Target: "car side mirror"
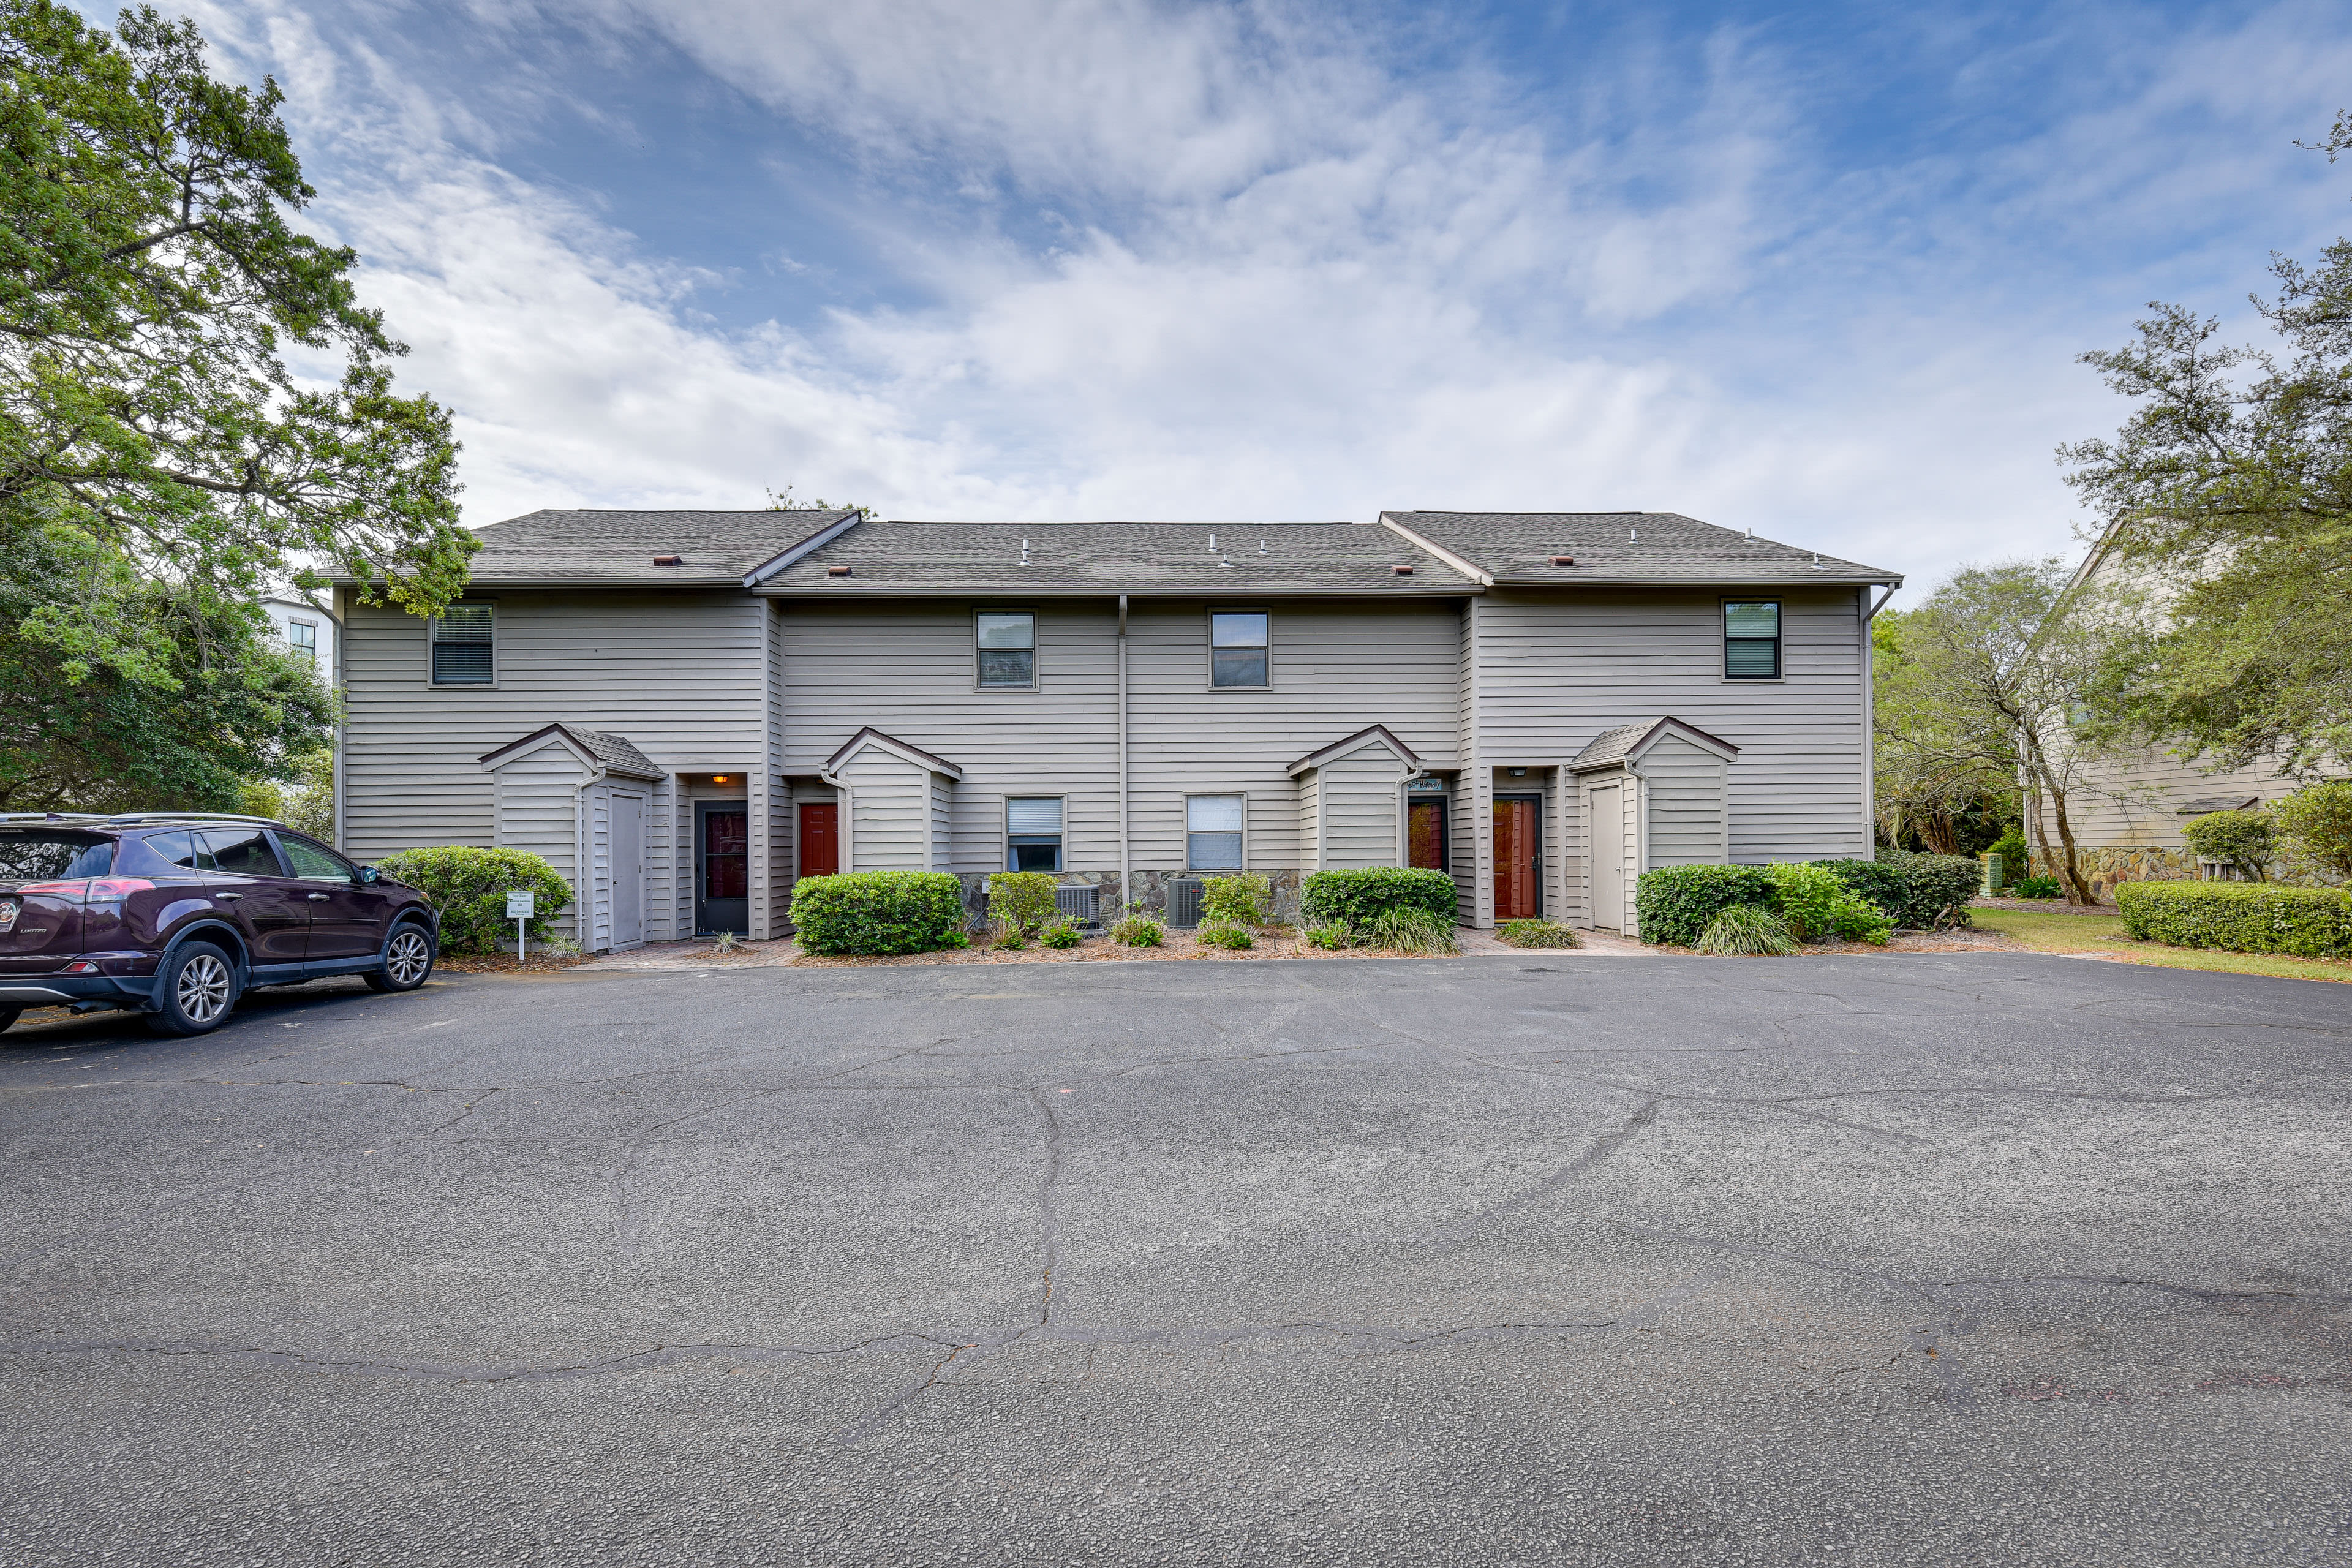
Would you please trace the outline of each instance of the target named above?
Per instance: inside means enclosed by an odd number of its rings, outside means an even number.
[[[379,880],[379,874],[376,868],[371,866],[362,866],[358,868],[358,880],[363,884],[371,884]]]

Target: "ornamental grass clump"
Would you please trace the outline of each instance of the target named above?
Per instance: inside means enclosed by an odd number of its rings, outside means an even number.
[[[1798,952],[1800,946],[1788,923],[1779,915],[1753,905],[1734,905],[1722,910],[1711,921],[1694,945],[1696,952],[1716,956],[1786,956]]]
[[[1195,940],[1198,944],[1234,951],[1247,950],[1255,946],[1255,937],[1247,926],[1230,923],[1203,924],[1196,932]]]
[[[1423,909],[1397,908],[1380,913],[1360,929],[1359,944],[1402,953],[1445,955],[1460,951],[1452,920],[1441,919]]]
[[[1303,934],[1307,945],[1323,951],[1344,951],[1358,944],[1355,930],[1343,921],[1308,927]]]
[[[1161,921],[1148,915],[1131,915],[1117,922],[1110,933],[1112,941],[1118,945],[1132,947],[1159,947],[1164,943],[1165,927]]]
[[[1536,919],[1503,921],[1497,928],[1497,937],[1508,945],[1524,949],[1570,949],[1583,947],[1583,941],[1573,929],[1555,921]]]

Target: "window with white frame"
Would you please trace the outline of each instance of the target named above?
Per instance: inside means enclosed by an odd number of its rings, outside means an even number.
[[[433,684],[486,686],[495,683],[494,605],[488,604],[450,604],[430,625]]]
[[[975,632],[978,685],[983,688],[1028,689],[1035,687],[1035,617],[1032,611],[982,611],[976,615]]]
[[[286,625],[285,638],[289,652],[310,663],[316,664],[318,656],[316,623],[290,619]]]
[[[1008,797],[1006,801],[1007,870],[1016,872],[1059,872],[1063,870],[1064,801],[1059,797]]]
[[[1189,869],[1223,871],[1242,869],[1244,863],[1244,800],[1241,795],[1189,795],[1186,800],[1187,860]]]
[[[1215,611],[1211,613],[1211,686],[1217,689],[1263,689],[1270,686],[1269,616],[1264,611]]]

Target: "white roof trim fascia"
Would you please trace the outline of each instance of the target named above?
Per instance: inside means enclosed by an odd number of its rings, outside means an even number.
[[[770,577],[840,536],[865,521],[862,513],[853,510],[848,515],[830,524],[746,574],[740,580],[743,588],[755,588]]]
[[[1380,524],[1483,585],[1492,586],[1496,581],[1495,576],[1464,558],[1437,545],[1397,522],[1391,513],[1380,513]]]
[[[821,765],[819,776],[824,777],[836,773],[858,752],[871,745],[913,765],[960,781],[963,775],[960,766],[868,726],[863,728]]]
[[[1375,743],[1385,745],[1397,756],[1408,777],[1423,771],[1418,756],[1383,725],[1376,724],[1300,758],[1286,767],[1286,773],[1293,778],[1329,764]]]

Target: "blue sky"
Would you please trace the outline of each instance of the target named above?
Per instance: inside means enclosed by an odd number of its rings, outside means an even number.
[[[546,506],[756,506],[769,485],[916,518],[1368,519],[1382,507],[1676,510],[1928,577],[1959,561],[2071,550],[2079,517],[2052,448],[2115,427],[2125,409],[2074,356],[2123,342],[2147,300],[2176,300],[2247,325],[2269,251],[2305,255],[2352,226],[2352,168],[2304,151],[2351,97],[2352,15],[2340,5],[1307,5],[1084,0],[412,4],[405,0],[259,0],[196,10],[232,74],[276,73],[320,200],[310,221],[363,252],[366,292],[415,349],[402,377],[453,406],[466,444],[470,523]]]

